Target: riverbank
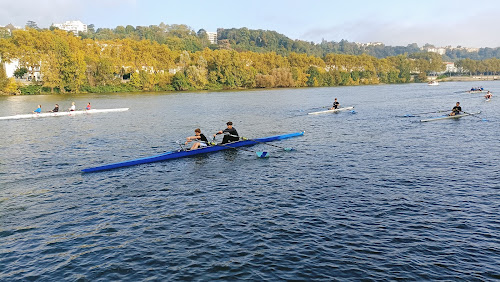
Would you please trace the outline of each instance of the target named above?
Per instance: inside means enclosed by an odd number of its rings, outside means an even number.
[[[145,90],[137,88],[128,83],[124,83],[112,86],[84,87],[81,92],[71,94],[105,93],[127,93],[138,92],[136,93],[145,92],[180,92],[184,90],[175,90],[173,87],[157,88]],[[57,90],[52,92],[47,87],[43,87],[40,85],[34,85],[26,84],[22,87],[20,87],[17,93],[9,94],[0,92],[0,95],[8,96],[13,95],[49,95],[54,94],[58,95],[62,93]],[[442,82],[449,82],[453,81],[457,82],[464,81],[491,81],[500,80],[500,76],[497,75],[493,76],[455,76],[440,78],[432,77],[428,77],[428,81],[436,80]],[[233,90],[269,89],[279,89],[282,87],[266,88],[245,88],[227,89],[220,87],[213,87],[215,88],[203,89],[192,89],[189,91],[210,91]],[[340,86],[353,86],[368,85],[366,84],[360,84],[356,85],[337,85]],[[322,86],[304,86],[308,88],[324,87]],[[379,83],[377,84],[368,84],[371,85],[382,85],[387,83]],[[294,88],[305,88],[304,87],[291,87]],[[419,83],[413,81],[409,83]]]
[[[487,81],[500,80],[500,76],[496,75],[491,75],[493,76],[455,76],[447,77],[440,79],[437,80],[440,81],[444,81],[442,82],[449,81]]]

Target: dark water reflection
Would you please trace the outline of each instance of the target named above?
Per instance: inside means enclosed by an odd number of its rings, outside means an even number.
[[[207,93],[0,97],[0,117],[30,111],[40,102],[46,110],[58,102],[63,109],[73,101],[82,108],[89,101],[97,108],[131,107],[129,112],[82,116],[8,121],[1,122],[0,151],[0,280],[262,280],[357,280],[361,279],[462,280],[491,280],[500,278],[499,120],[498,101],[484,102],[480,94],[453,93],[474,86],[469,83],[443,83],[435,88],[424,84]],[[223,128],[227,120],[233,121],[240,134],[247,137],[260,137],[306,130],[306,135],[272,144],[297,149],[289,153],[267,145],[258,145],[247,149],[270,152],[271,159],[259,159],[246,150],[231,151],[92,174],[78,173],[82,168],[156,154],[177,149],[176,140],[182,140],[198,126],[208,135]],[[482,111],[481,116],[421,124],[418,118],[403,118],[395,116],[450,108],[459,100],[466,111]],[[306,115],[316,107],[329,105],[335,96],[344,106],[353,105],[357,111],[318,116]],[[483,82],[483,87],[500,94],[499,82]]]

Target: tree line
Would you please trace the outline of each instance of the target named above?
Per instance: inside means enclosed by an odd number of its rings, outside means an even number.
[[[184,48],[189,40],[174,48],[166,41],[162,43],[155,39],[122,38],[102,39],[96,36],[92,37],[77,36],[61,30],[39,30],[29,28],[25,30],[14,30],[9,37],[0,39],[0,57],[3,63],[18,59],[21,67],[15,72],[31,74],[39,68],[43,78],[29,86],[20,87],[21,92],[27,94],[46,92],[72,93],[87,92],[161,91],[176,90],[202,90],[290,87],[357,85],[364,84],[393,83],[407,83],[411,81],[425,81],[427,73],[444,70],[440,55],[433,53],[419,53],[391,56],[380,59],[366,54],[354,55],[329,53],[324,56],[316,56],[303,53],[291,52],[285,55],[274,52],[239,51],[232,49],[212,49],[207,46],[199,50]],[[5,77],[5,70],[0,67],[0,86],[2,91],[11,93],[17,89],[17,85]],[[182,28],[186,32],[178,38],[191,38],[199,36]],[[169,31],[181,32],[177,27]]]
[[[416,43],[405,46],[387,46],[381,43],[373,45],[359,44],[345,40],[338,42],[324,40],[318,44],[301,40],[293,40],[275,31],[263,30],[253,30],[245,28],[218,29],[218,44],[212,44],[207,40],[205,30],[201,29],[196,33],[186,25],[180,24],[167,25],[161,22],[159,25],[141,26],[118,26],[114,28],[95,28],[93,24],[88,25],[88,32],[78,34],[84,39],[105,40],[125,39],[142,40],[151,40],[166,45],[172,50],[186,50],[192,52],[200,51],[207,47],[211,49],[230,49],[238,51],[249,51],[261,53],[272,52],[286,56],[290,53],[303,53],[314,56],[323,57],[330,53],[353,55],[365,54],[379,58],[422,52]],[[500,47],[496,48],[481,48],[477,51],[471,52],[461,48],[447,49],[442,59],[448,61],[457,61],[461,59],[485,60],[491,58],[500,58]],[[11,36],[10,30],[16,29],[10,24],[0,29],[0,38],[6,38]],[[25,27],[41,30],[35,22],[29,20]],[[430,43],[423,46],[433,47]]]

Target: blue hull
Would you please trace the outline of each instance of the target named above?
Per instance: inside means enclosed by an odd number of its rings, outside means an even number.
[[[173,151],[154,156],[142,158],[100,166],[89,168],[83,169],[82,172],[96,172],[106,170],[131,166],[148,163],[163,161],[191,156],[201,154],[220,151],[245,146],[249,146],[257,144],[260,142],[267,142],[285,139],[298,136],[302,136],[305,132],[299,132],[295,133],[287,134],[254,139],[256,141],[250,140],[246,140],[230,143],[224,144],[223,146],[219,145],[211,146],[190,151]]]

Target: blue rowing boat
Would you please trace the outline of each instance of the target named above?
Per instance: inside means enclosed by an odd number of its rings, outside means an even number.
[[[255,145],[259,143],[275,141],[303,135],[305,131],[293,133],[273,136],[255,139],[249,139],[220,145],[220,144],[192,150],[184,151],[171,151],[158,155],[147,157],[126,161],[109,164],[90,168],[83,169],[82,172],[88,173],[89,172],[95,172],[131,166],[148,163],[170,160],[202,154],[237,148],[239,147]]]

